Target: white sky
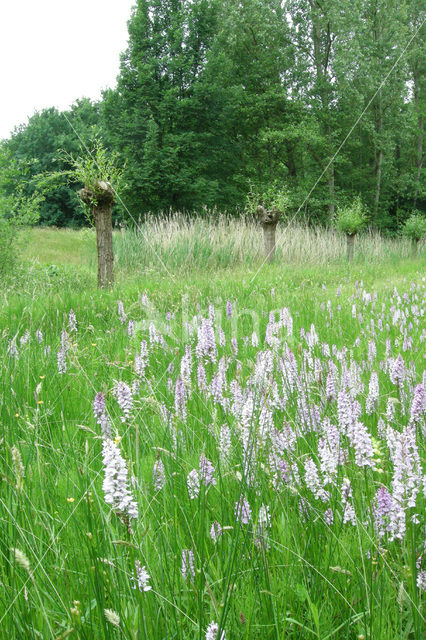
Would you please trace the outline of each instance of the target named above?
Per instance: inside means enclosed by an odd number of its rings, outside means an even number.
[[[119,68],[119,55],[127,46],[127,23],[136,0],[0,0],[0,139],[8,137],[14,126],[25,122],[36,111],[53,106],[62,110],[67,108],[80,97],[99,98],[102,89],[115,86]]]

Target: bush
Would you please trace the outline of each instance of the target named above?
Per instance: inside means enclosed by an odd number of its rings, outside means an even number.
[[[405,222],[402,230],[402,234],[410,238],[415,241],[419,241],[426,236],[426,217],[419,211],[415,210],[409,217]]]

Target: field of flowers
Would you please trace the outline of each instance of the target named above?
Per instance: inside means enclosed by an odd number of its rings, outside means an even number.
[[[425,508],[426,331],[425,318],[426,279],[416,272],[411,279],[377,287],[349,278],[336,285],[290,287],[265,280],[253,287],[250,296],[240,294],[239,284],[218,290],[156,298],[156,291],[144,289],[122,301],[119,290],[97,296],[44,298],[31,307],[17,301],[0,312],[0,490],[0,638],[233,640],[254,639],[421,640],[425,627],[423,604],[426,585]]]

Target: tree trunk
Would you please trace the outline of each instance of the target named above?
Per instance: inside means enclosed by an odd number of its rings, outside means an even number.
[[[328,171],[328,175],[329,197],[330,198],[329,205],[329,210],[330,218],[334,218],[335,208],[335,185],[334,170],[334,166],[335,165],[331,164]]]
[[[347,246],[347,259],[349,263],[353,260],[354,250],[354,243],[356,234],[346,234]]]
[[[381,89],[378,94],[378,97],[376,109],[377,114],[376,121],[376,131],[378,140],[377,141],[378,147],[376,150],[376,186],[374,204],[374,213],[375,221],[377,221],[381,191],[382,174],[383,156],[382,143],[383,119],[382,114]]]
[[[282,213],[274,208],[268,210],[262,206],[258,206],[257,211],[264,234],[265,260],[272,264],[275,254],[276,244],[275,240],[277,223]]]
[[[114,195],[110,184],[99,180],[95,190],[86,188],[79,190],[79,197],[92,208],[96,232],[98,264],[98,289],[111,288],[114,282],[113,260],[114,262],[112,236],[112,205],[114,201]]]
[[[423,162],[423,149],[424,127],[424,120],[421,102],[422,94],[421,96],[422,79],[418,70],[417,66],[413,74],[414,86],[414,101],[417,114],[417,130],[416,153],[416,160],[417,176],[413,206],[416,206],[421,181],[421,177]]]
[[[376,221],[377,221],[377,217],[379,206],[381,190],[382,169],[383,159],[383,151],[379,150],[376,155],[376,186],[374,206],[374,212]]]
[[[112,210],[111,203],[103,206],[93,207],[93,212],[96,231],[98,262],[98,288],[109,288],[113,285],[114,279],[113,260],[114,262],[112,238]]]
[[[315,66],[316,84],[316,90],[320,98],[321,108],[319,121],[321,131],[325,141],[325,150],[328,157],[331,153],[331,149],[330,142],[331,138],[330,109],[330,104],[332,89],[330,85],[329,70],[330,59],[333,39],[331,23],[326,8],[316,0],[309,0],[309,4],[311,8],[313,54],[313,61]],[[328,206],[330,218],[333,218],[335,211],[335,178],[334,165],[332,162],[326,172],[329,196],[329,204]],[[327,162],[327,158],[319,164],[323,166]]]
[[[380,88],[377,94],[377,97],[373,106],[375,113],[375,144],[376,184],[374,202],[374,221],[377,222],[381,192],[382,180],[383,150],[383,119],[382,96],[382,89]],[[376,3],[375,8],[373,30],[373,35],[374,41],[377,47],[383,46],[382,41],[382,31],[381,16]]]
[[[277,223],[272,224],[263,225],[265,256],[266,260],[271,264],[274,260],[276,245],[275,236],[276,238],[276,229]]]
[[[411,241],[412,257],[414,257],[414,259],[417,255],[418,245],[419,239],[417,238],[412,238]]]

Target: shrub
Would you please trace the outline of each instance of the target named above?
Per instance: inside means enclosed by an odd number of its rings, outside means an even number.
[[[414,210],[407,220],[405,222],[402,230],[402,234],[406,236],[415,241],[419,241],[426,236],[426,218],[419,210]]]

